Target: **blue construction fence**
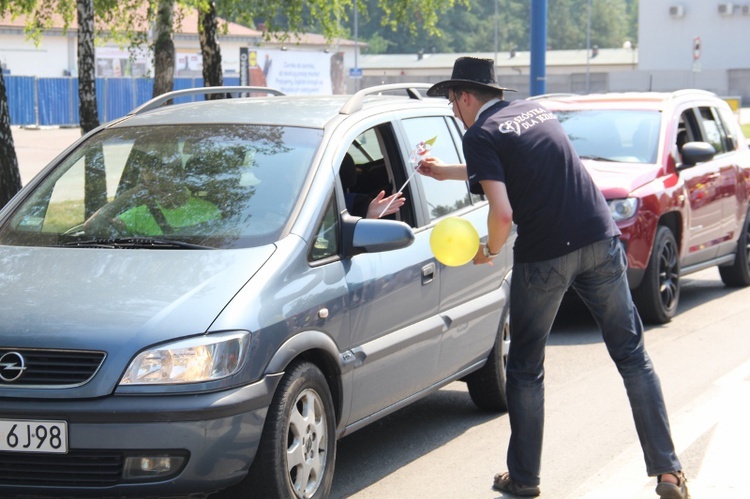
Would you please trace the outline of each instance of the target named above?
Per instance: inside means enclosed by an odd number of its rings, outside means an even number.
[[[4,75],[11,125],[26,126],[80,126],[79,111],[78,79],[74,77],[44,78],[29,76],[18,76]],[[151,99],[153,91],[153,78],[96,78],[96,89],[99,121],[103,123],[122,117],[135,108]],[[203,86],[203,78],[174,78],[174,90],[194,88]],[[203,100],[203,96],[175,98],[175,103]],[[231,78],[224,77],[224,85],[239,85],[239,77]]]

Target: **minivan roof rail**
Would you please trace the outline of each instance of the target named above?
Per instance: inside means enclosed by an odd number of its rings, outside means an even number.
[[[433,84],[425,83],[396,83],[394,84],[387,84],[370,87],[361,90],[352,95],[342,107],[339,112],[341,114],[351,114],[362,108],[365,97],[391,91],[405,90],[408,96],[412,99],[422,100],[423,96],[419,91],[419,89],[425,90],[431,88]]]
[[[157,96],[131,111],[128,116],[137,115],[158,108],[167,102],[176,98],[199,95],[227,94],[228,93],[264,93],[268,95],[281,96],[286,95],[279,90],[273,88],[256,86],[213,86],[211,87],[201,87],[179,90],[165,93]]]

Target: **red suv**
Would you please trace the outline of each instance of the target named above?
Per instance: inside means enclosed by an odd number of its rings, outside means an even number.
[[[680,276],[718,265],[722,281],[729,286],[743,287],[750,285],[750,223],[748,219],[750,180],[750,151],[737,119],[726,102],[712,93],[699,90],[681,90],[670,93],[613,93],[593,95],[547,95],[534,97],[557,115],[583,162],[609,203],[612,214],[622,232],[621,239],[626,248],[629,267],[628,275],[633,298],[644,321],[651,323],[667,323],[678,307]]]

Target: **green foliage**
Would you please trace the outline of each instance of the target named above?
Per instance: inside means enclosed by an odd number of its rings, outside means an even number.
[[[353,0],[256,0],[250,9],[236,8],[242,0],[223,0],[219,13],[243,24],[256,27],[262,22],[266,27],[268,36],[281,37],[307,32],[321,33],[329,40],[341,36],[353,36]],[[371,21],[377,24],[377,28],[369,31],[367,38],[373,38],[381,27],[388,27],[383,31],[403,30],[412,35],[422,33],[430,37],[438,33],[437,24],[442,15],[449,12],[458,5],[468,5],[469,0],[359,0],[357,4],[358,16],[360,26]],[[392,42],[389,37],[387,45]]]
[[[419,21],[409,27],[391,22],[382,22],[375,16],[360,16],[359,35],[365,42],[376,41],[368,49],[369,53],[466,52],[492,52],[495,48],[495,28],[497,24],[497,49],[501,51],[520,50],[529,50],[530,38],[530,1],[508,0],[497,0],[497,16],[494,2],[486,0],[469,0],[464,2],[457,2],[453,8],[437,14],[435,26],[423,25],[419,22],[421,11],[411,10],[411,16]],[[590,44],[602,48],[621,47],[626,40],[636,44],[638,0],[591,0],[591,35]],[[588,0],[556,0],[548,2],[547,44],[550,49],[579,49],[586,47],[586,34],[588,18]],[[363,0],[366,5],[366,12],[374,12],[380,4],[389,0]],[[399,8],[400,15],[407,15],[414,2],[404,2]]]

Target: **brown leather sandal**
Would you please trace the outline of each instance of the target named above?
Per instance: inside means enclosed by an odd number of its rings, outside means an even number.
[[[514,495],[524,497],[536,497],[540,495],[540,487],[538,486],[524,485],[516,482],[511,479],[508,472],[505,472],[495,475],[492,488],[495,490],[502,492],[507,492]]]
[[[687,479],[682,471],[677,471],[665,474],[670,474],[677,478],[677,484],[662,481],[661,479],[664,474],[658,476],[657,479],[656,493],[663,499],[690,499],[690,495],[687,486]]]

